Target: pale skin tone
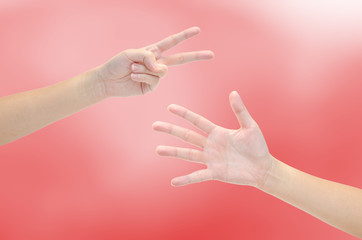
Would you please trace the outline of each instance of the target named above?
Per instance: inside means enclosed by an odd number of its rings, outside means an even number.
[[[216,125],[205,118],[183,107],[173,104],[168,107],[169,111],[189,122],[205,134],[202,134],[170,123],[157,121],[153,125],[154,130],[166,133],[174,136],[197,147],[199,149],[168,146],[158,146],[156,151],[160,156],[172,157],[203,164],[207,167],[184,176],[174,178],[170,183],[174,186],[181,186],[211,180],[216,180],[228,183],[253,186],[286,202],[310,214],[331,225],[355,236],[362,238],[362,190],[357,188],[322,179],[305,173],[285,164],[272,156],[269,151],[266,142],[260,129],[248,112],[237,92],[232,92],[229,97],[231,107],[240,125],[239,129],[227,129]]]
[[[166,74],[169,66],[179,65],[195,61],[212,59],[214,55],[211,51],[182,52],[168,56],[163,56],[164,52],[174,47],[178,44],[200,33],[199,27],[193,27],[181,32],[168,37],[158,42],[139,49],[129,49],[122,52],[115,56],[105,63],[73,78],[53,85],[38,89],[7,96],[0,98],[0,145],[6,144],[29,134],[65,117],[75,113],[87,107],[112,97],[124,97],[142,95],[152,91],[156,89],[160,81]]]

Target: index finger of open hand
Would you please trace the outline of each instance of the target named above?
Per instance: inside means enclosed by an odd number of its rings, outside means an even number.
[[[212,131],[216,126],[216,125],[207,119],[183,107],[175,104],[172,104],[168,106],[168,110],[173,113],[183,118],[188,121],[196,127],[198,128],[207,134],[210,134]]]

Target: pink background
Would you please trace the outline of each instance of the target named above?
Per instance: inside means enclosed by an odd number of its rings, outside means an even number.
[[[100,64],[124,49],[142,47],[169,35],[195,25],[202,28],[201,35],[177,47],[173,52],[210,49],[215,51],[215,60],[173,67],[156,91],[143,97],[111,99],[89,108],[26,137],[0,148],[0,239],[331,239],[350,239],[354,238],[277,199],[252,188],[215,182],[203,183],[181,188],[170,187],[170,178],[191,172],[201,166],[179,160],[157,157],[153,149],[159,144],[186,146],[178,140],[152,131],[151,125],[156,119],[188,125],[167,112],[165,107],[172,102],[183,105],[223,126],[233,128],[237,127],[237,122],[228,104],[228,94],[233,90],[239,91],[247,107],[262,129],[272,154],[289,165],[318,176],[362,188],[361,160],[362,128],[361,123],[362,89],[362,7],[360,1],[345,0],[333,1],[299,1],[281,0],[260,4],[249,1],[199,1],[193,0],[171,1],[162,0],[102,1],[68,0],[59,1],[37,0],[2,0],[0,4],[0,48],[1,96],[49,85],[74,76]]]

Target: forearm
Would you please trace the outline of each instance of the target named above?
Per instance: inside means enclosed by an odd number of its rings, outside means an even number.
[[[99,102],[105,99],[104,89],[102,83],[96,74],[97,68],[96,68],[65,81],[46,87],[16,94],[7,96],[0,98],[0,145],[13,141],[40,129],[54,122],[79,111],[89,106]]]
[[[274,196],[310,214],[331,225],[355,236],[362,237],[362,190],[357,188],[318,178],[293,168],[275,159],[273,167],[271,168],[264,184],[259,187],[261,190]]]

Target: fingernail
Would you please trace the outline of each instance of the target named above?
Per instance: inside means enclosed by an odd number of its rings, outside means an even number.
[[[136,79],[137,78],[137,74],[132,73],[131,76],[132,79]]]
[[[138,67],[136,64],[132,64],[131,69],[132,67],[132,71],[137,71]]]

